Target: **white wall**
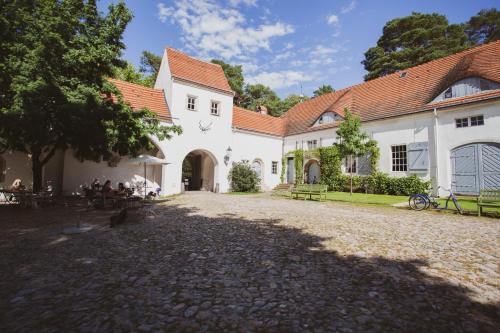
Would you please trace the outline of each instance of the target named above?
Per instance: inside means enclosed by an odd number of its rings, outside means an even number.
[[[268,190],[273,188],[280,183],[280,178],[282,166],[281,162],[283,139],[279,137],[239,131],[234,131],[233,138],[233,148],[232,160],[236,162],[244,160],[248,160],[251,164],[256,159],[263,161],[262,170],[262,190]],[[278,169],[276,174],[272,174],[272,161],[276,161],[278,165]]]
[[[81,162],[72,156],[71,151],[66,151],[64,158],[63,194],[68,195],[75,193],[82,193],[82,186],[86,185],[89,186],[96,177],[100,180],[102,186],[106,180],[111,180],[113,188],[117,188],[119,182],[130,182],[132,186],[137,183],[144,184],[144,167],[141,165],[133,165],[127,163],[128,158],[122,158],[116,167],[109,167],[106,161],[98,163],[90,161]],[[146,170],[147,186],[147,190],[155,192],[156,188],[161,186],[161,166],[147,166]]]
[[[450,189],[451,181],[451,172],[450,151],[457,147],[471,143],[489,142],[500,143],[500,101],[492,101],[492,102],[466,106],[458,107],[451,109],[438,110],[438,143],[439,147],[438,160],[438,173],[439,185]],[[484,115],[484,125],[464,128],[456,128],[455,119],[473,116]]]
[[[163,194],[171,194],[180,193],[181,189],[182,162],[187,154],[194,150],[202,150],[210,154],[215,163],[214,186],[222,192],[226,192],[228,188],[227,174],[230,166],[223,163],[227,148],[232,146],[232,112],[233,94],[203,87],[181,81],[174,80],[172,86],[172,103],[169,107],[175,123],[183,128],[183,134],[174,136],[171,140],[160,142],[159,146],[165,155],[166,159],[170,164],[163,167],[163,181],[161,186]],[[197,111],[187,110],[186,105],[188,95],[197,96]],[[210,107],[212,99],[221,103],[219,116],[210,115]],[[209,130],[204,132],[200,129],[200,125],[206,127],[210,126]]]

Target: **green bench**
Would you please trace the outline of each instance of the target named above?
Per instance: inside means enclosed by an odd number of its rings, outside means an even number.
[[[304,195],[304,199],[305,201],[308,195],[311,200],[313,195],[319,196],[320,201],[324,198],[326,201],[326,195],[328,187],[327,185],[315,184],[300,184],[295,187],[291,189],[291,198],[293,198],[294,194],[296,199],[300,196],[298,195]]]
[[[483,207],[489,207],[500,208],[500,190],[481,190],[479,195],[477,199],[478,212],[478,216],[481,216]]]

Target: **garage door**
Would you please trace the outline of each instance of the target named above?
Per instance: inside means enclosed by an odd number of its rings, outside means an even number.
[[[500,145],[493,143],[481,143],[479,144],[472,144],[456,148],[451,153],[452,179],[452,187],[453,191],[459,194],[466,194],[473,195],[478,194],[480,189],[500,189]]]

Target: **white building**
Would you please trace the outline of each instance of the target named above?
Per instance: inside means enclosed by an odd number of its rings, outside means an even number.
[[[150,153],[167,160],[169,164],[161,166],[149,166],[147,172],[148,191],[160,188],[163,194],[180,193],[185,185],[187,189],[225,192],[229,190],[227,175],[233,162],[248,160],[261,175],[263,189],[270,189],[279,184],[283,157],[287,159],[286,182],[294,182],[293,155],[287,153],[299,148],[308,149],[330,145],[336,140],[336,129],[346,107],[361,118],[363,130],[379,143],[380,153],[379,170],[394,176],[416,174],[432,181],[435,188],[439,185],[449,189],[451,183],[458,194],[475,194],[482,188],[500,188],[500,42],[494,42],[380,78],[308,100],[295,106],[279,118],[233,106],[233,94],[220,66],[192,58],[181,52],[169,48],[165,50],[155,89],[148,88],[125,82],[113,80],[131,106],[137,108],[147,107],[156,113],[164,122],[180,125],[184,133],[169,140],[155,143],[158,149]],[[128,164],[125,157],[109,163],[78,162],[69,151],[57,153],[44,170],[44,180],[49,180],[65,193],[76,192],[95,177],[115,183],[128,181],[140,183],[144,181],[142,167]],[[9,186],[16,177],[27,183],[31,180],[29,158],[13,151],[0,157],[0,186]],[[320,180],[318,161],[311,160],[304,163],[306,181]],[[369,172],[361,157],[354,166],[358,174]]]

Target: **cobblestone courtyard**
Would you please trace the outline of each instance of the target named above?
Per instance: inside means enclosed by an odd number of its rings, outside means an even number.
[[[498,332],[500,295],[499,280],[500,220],[410,211],[400,209],[288,200],[267,195],[244,196],[190,193],[173,198],[146,211],[141,218],[132,214],[129,222],[112,229],[108,227],[109,212],[90,212],[76,213],[66,208],[51,208],[44,210],[22,210],[0,206],[0,332],[196,332],[201,331],[338,332]],[[74,224],[76,218],[95,227],[89,233],[73,236],[61,235],[62,228]]]

